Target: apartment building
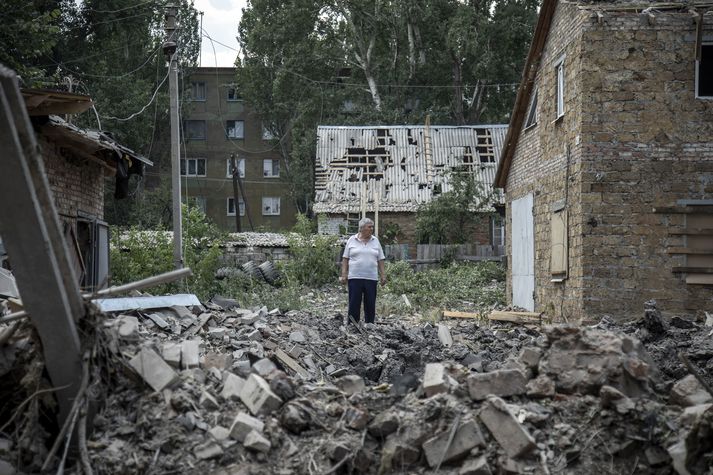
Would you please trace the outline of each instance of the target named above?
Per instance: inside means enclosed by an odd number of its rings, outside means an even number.
[[[190,104],[183,116],[183,131],[185,150],[181,164],[182,184],[184,196],[197,205],[219,226],[227,231],[236,231],[236,211],[240,216],[242,231],[258,230],[277,231],[290,228],[295,222],[296,209],[288,194],[278,142],[264,127],[259,117],[245,105],[234,82],[236,69],[228,67],[203,67],[194,69],[185,80],[186,88],[190,88]],[[239,171],[241,188],[236,204],[231,171],[231,155],[233,154]]]

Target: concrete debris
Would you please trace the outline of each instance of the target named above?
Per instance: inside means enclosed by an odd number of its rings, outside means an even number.
[[[280,398],[272,392],[268,383],[261,377],[255,374],[251,374],[244,384],[240,394],[240,399],[250,411],[253,415],[264,414],[268,414],[276,410],[281,406],[282,402]]]
[[[713,402],[713,397],[700,383],[694,375],[688,375],[674,384],[671,390],[670,397],[670,402],[684,407],[694,406]]]
[[[168,324],[165,328],[141,311],[121,311],[95,327],[105,335],[106,380],[113,385],[106,393],[93,396],[107,403],[98,411],[87,446],[96,473],[274,473],[285,475],[312,473],[431,473],[441,464],[440,472],[464,475],[500,473],[592,473],[604,467],[611,473],[705,473],[713,455],[711,444],[713,400],[677,357],[682,349],[709,385],[713,368],[713,341],[702,321],[661,318],[663,332],[654,337],[658,315],[649,307],[649,318],[621,325],[607,318],[593,326],[536,326],[462,318],[450,320],[448,326],[428,323],[413,315],[382,316],[363,333],[354,327],[341,328],[344,295],[304,295],[310,311],[268,312],[267,307],[241,308],[234,299],[215,299],[200,306],[161,308],[150,311]],[[32,372],[34,341],[23,332],[0,348],[0,376],[13,383],[12,391],[2,392],[3,401],[13,399],[18,384]],[[30,442],[0,437],[0,461],[8,461],[17,473],[38,473],[48,442]],[[33,390],[14,401],[19,404],[37,389]],[[20,434],[16,426],[3,434]]]
[[[534,438],[529,433],[512,414],[503,400],[492,395],[484,404],[479,415],[480,418],[493,436],[505,451],[509,457],[518,457],[523,456],[535,449],[536,445]]]
[[[450,430],[445,431],[430,439],[423,443],[422,447],[428,463],[430,467],[435,467],[443,463],[447,463],[463,457],[467,454],[474,448],[485,444],[483,437],[475,421],[471,420],[464,423],[460,424],[451,440]]]
[[[520,370],[505,369],[486,373],[470,375],[467,379],[469,392],[471,398],[477,401],[485,399],[488,395],[492,395],[504,397],[525,394],[528,381]]]
[[[154,391],[159,392],[179,380],[178,375],[154,350],[144,347],[139,352],[129,363],[134,369]]]

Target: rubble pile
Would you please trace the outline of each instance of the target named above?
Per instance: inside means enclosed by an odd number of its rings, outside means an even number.
[[[104,384],[109,389],[99,406],[87,444],[91,463],[97,473],[329,474],[334,473],[583,473],[706,473],[713,464],[713,398],[704,387],[710,384],[711,328],[695,322],[684,324],[654,316],[656,333],[648,331],[652,318],[620,326],[607,319],[592,327],[551,326],[543,327],[490,323],[477,320],[430,322],[412,317],[382,317],[377,325],[347,325],[332,305],[313,313],[240,308],[235,300],[217,298],[201,306],[118,312],[101,323]],[[0,435],[0,461],[18,466],[18,441]],[[670,352],[683,350],[704,375],[702,381],[671,360]],[[31,472],[37,463],[24,457],[22,470]]]

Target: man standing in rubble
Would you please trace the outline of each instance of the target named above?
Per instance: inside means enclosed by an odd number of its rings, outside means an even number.
[[[350,237],[346,244],[343,255],[340,279],[340,283],[348,283],[348,298],[349,302],[348,315],[356,322],[360,322],[360,308],[363,299],[364,309],[364,319],[366,323],[374,323],[377,291],[377,281],[381,281],[382,287],[386,282],[384,262],[385,256],[379,241],[374,235],[374,222],[368,218],[364,218],[359,221],[359,229],[357,234]]]

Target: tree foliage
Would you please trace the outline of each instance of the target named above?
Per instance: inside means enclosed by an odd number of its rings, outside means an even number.
[[[251,0],[244,12],[238,29],[243,55],[238,61],[238,80],[243,97],[253,106],[277,139],[275,143],[287,164],[292,194],[300,210],[307,211],[313,183],[312,171],[318,125],[422,124],[429,114],[433,123],[448,124],[498,123],[507,121],[536,19],[538,0],[340,0]]]
[[[435,244],[463,244],[467,241],[473,228],[492,207],[494,200],[493,192],[485,191],[481,183],[475,181],[470,173],[455,171],[451,175],[452,190],[444,193],[422,206],[417,212],[416,223],[417,238],[420,243]]]

